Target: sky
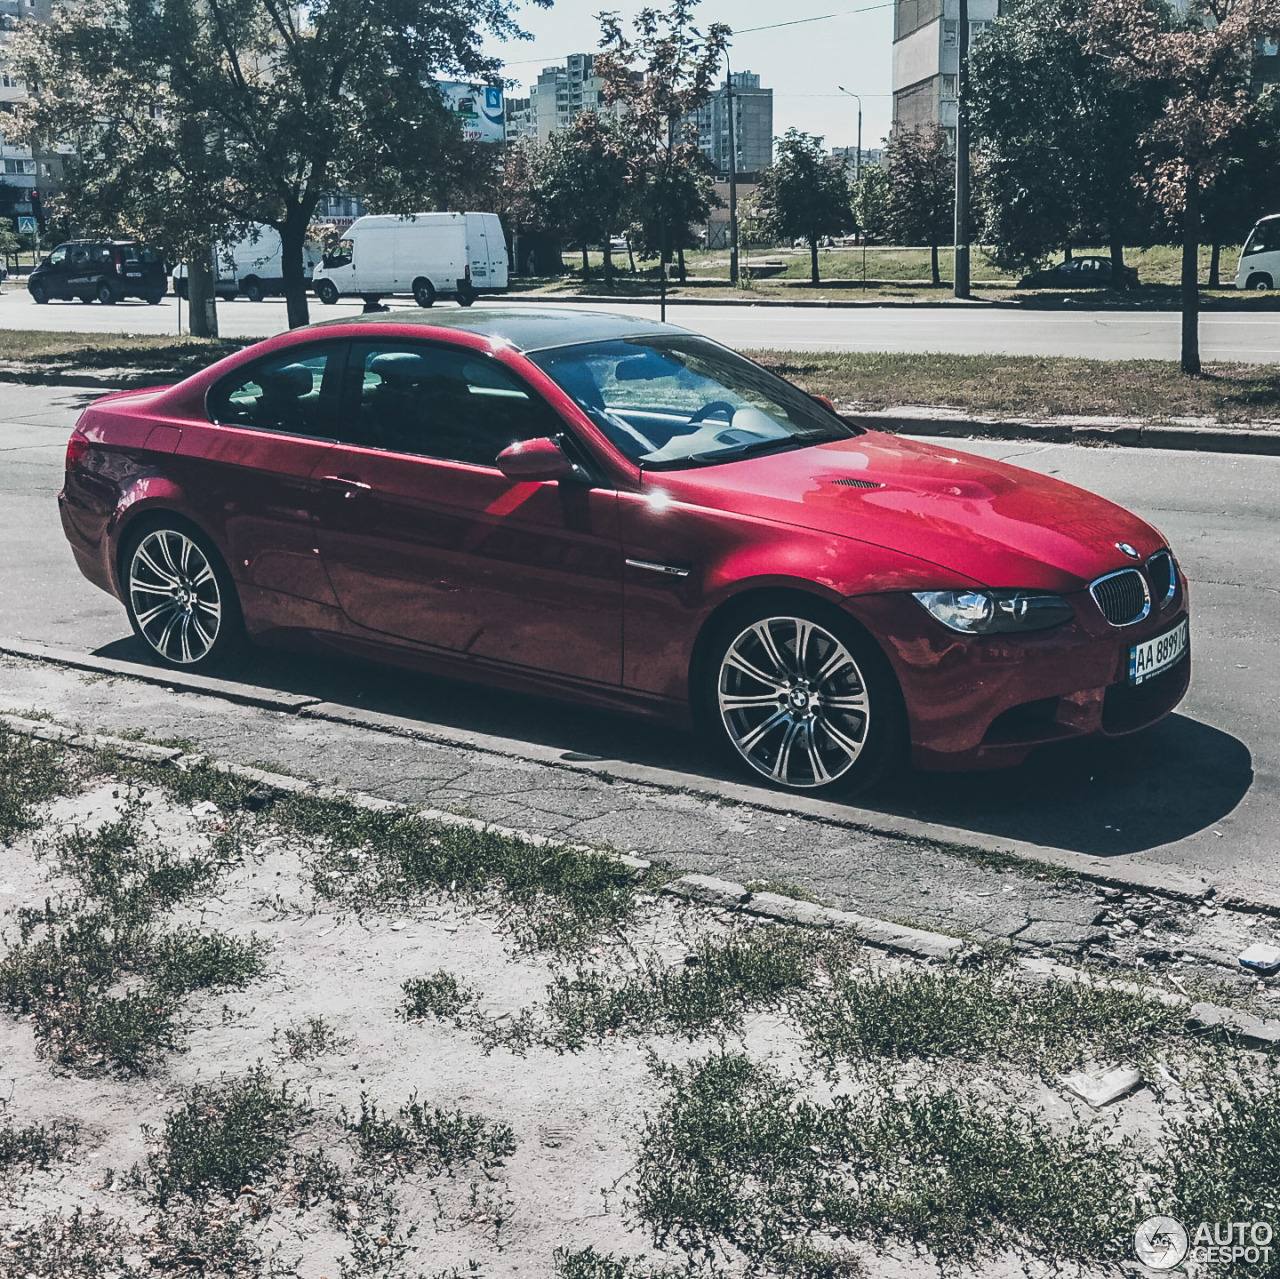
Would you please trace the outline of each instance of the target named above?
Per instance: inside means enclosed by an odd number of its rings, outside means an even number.
[[[762,86],[774,89],[774,133],[779,136],[790,126],[824,137],[827,147],[855,145],[858,103],[840,93],[838,85],[862,96],[864,149],[878,146],[888,132],[892,113],[891,85],[892,3],[882,4],[861,13],[848,10],[875,4],[875,0],[797,0],[785,5],[775,0],[704,0],[695,14],[701,27],[720,20],[735,29],[731,52],[733,69],[759,73]],[[507,77],[526,87],[544,66],[560,62],[570,53],[596,51],[600,27],[594,16],[603,9],[616,9],[626,21],[644,5],[620,0],[556,0],[550,10],[523,5],[517,19],[533,39],[516,42],[487,41],[484,51],[505,61]],[[838,14],[823,21],[796,22],[829,14]],[[773,29],[752,32],[747,29],[767,26]],[[649,0],[661,9],[663,0]]]

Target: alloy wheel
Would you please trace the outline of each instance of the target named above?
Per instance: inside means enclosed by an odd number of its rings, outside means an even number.
[[[202,549],[189,537],[176,529],[158,529],[144,536],[132,554],[129,567],[129,601],[140,634],[161,657],[172,664],[193,665],[207,656],[217,641],[223,622],[223,598],[217,575]]]
[[[752,623],[730,643],[721,660],[717,689],[719,712],[727,734],[740,755],[757,772],[786,787],[801,788],[825,786],[841,777],[859,760],[867,741],[871,710],[866,681],[854,657],[842,641],[822,626],[804,617],[769,617]]]

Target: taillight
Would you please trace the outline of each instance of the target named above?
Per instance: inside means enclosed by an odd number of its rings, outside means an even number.
[[[89,439],[78,431],[71,435],[67,445],[65,466],[68,471],[77,469],[83,461],[91,446]]]
[[[120,250],[116,250],[113,254],[116,272],[119,276],[124,274],[124,264],[123,255]]]
[[[471,276],[471,267],[469,263],[465,267],[465,279],[470,282]]]

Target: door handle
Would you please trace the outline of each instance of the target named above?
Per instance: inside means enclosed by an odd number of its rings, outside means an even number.
[[[356,497],[361,493],[371,491],[371,485],[352,477],[329,475],[320,478],[320,485],[327,489],[341,491],[343,497],[349,499]]]

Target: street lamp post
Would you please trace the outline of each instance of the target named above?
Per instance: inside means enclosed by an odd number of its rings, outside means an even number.
[[[737,287],[739,283],[739,242],[737,208],[737,187],[736,174],[737,164],[732,75],[729,55],[726,48],[726,93],[729,141],[729,209],[730,255],[730,281],[732,286]]]
[[[955,216],[953,278],[953,294],[958,299],[967,299],[971,296],[970,281],[969,207],[970,201],[970,170],[968,110],[969,33],[968,0],[958,0],[957,45],[957,92],[955,138]]]
[[[837,86],[840,92],[857,100],[858,105],[857,124],[857,147],[855,161],[855,183],[859,181],[861,173],[862,155],[862,105],[860,95],[852,92],[841,86]]]

